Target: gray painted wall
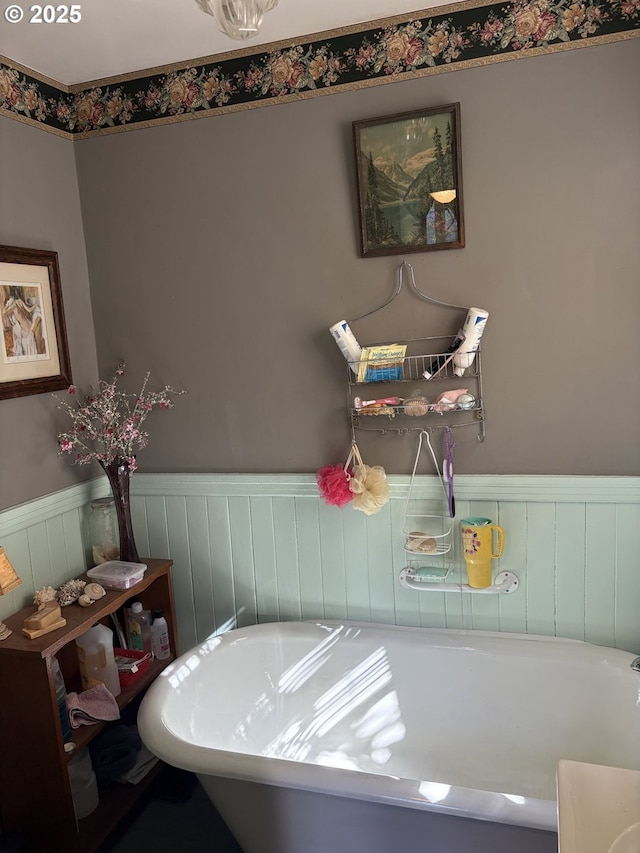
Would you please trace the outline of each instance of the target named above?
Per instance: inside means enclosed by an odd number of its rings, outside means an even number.
[[[460,101],[467,246],[463,250],[410,255],[420,287],[440,299],[484,306],[492,313],[483,348],[488,439],[478,446],[474,430],[456,432],[456,471],[473,473],[638,474],[640,371],[639,315],[640,231],[640,41],[632,41],[500,64],[241,113],[72,143],[8,119],[0,118],[1,182],[0,242],[56,250],[59,254],[74,380],[84,389],[97,375],[91,301],[101,376],[106,376],[121,355],[128,359],[131,391],[148,368],[157,384],[168,382],[190,391],[171,412],[151,415],[151,444],[139,458],[141,470],[175,472],[306,472],[345,458],[350,438],[346,416],[345,365],[326,328],[338,319],[355,317],[383,301],[395,285],[399,258],[360,259],[351,121],[455,101]],[[0,506],[13,506],[98,473],[96,467],[76,468],[56,455],[55,433],[63,422],[48,394],[0,402],[2,484]],[[385,312],[353,326],[362,343],[457,331],[459,316],[423,304],[407,291]],[[413,440],[357,434],[365,459],[400,474],[409,472],[416,444]],[[83,217],[91,281],[90,297],[83,234]]]
[[[640,252],[640,41],[632,41],[488,66],[294,103],[89,140],[76,145],[100,369],[104,375],[123,354],[137,377],[150,367],[158,380],[189,389],[173,411],[153,416],[151,444],[140,457],[141,470],[176,472],[305,472],[345,459],[350,438],[346,416],[345,365],[327,330],[338,319],[354,317],[381,303],[393,290],[400,258],[360,259],[351,121],[460,101],[467,246],[462,250],[410,255],[420,288],[441,299],[486,307],[491,314],[483,348],[488,437],[479,447],[474,429],[456,432],[456,470],[474,473],[639,474],[640,340],[638,335]],[[353,327],[361,343],[457,331],[460,316],[423,304],[407,291],[384,312]],[[409,472],[416,441],[358,434],[365,461],[398,473]]]
[[[97,379],[97,364],[87,267],[73,143],[5,117],[0,117],[0,244],[57,251],[58,255],[73,380],[84,388]],[[0,401],[0,507],[13,506],[71,485],[97,473],[88,467],[76,467],[58,456],[56,434],[66,423],[49,393]]]

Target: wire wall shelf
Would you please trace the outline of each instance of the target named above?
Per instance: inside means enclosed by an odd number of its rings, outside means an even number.
[[[476,588],[464,583],[457,583],[434,582],[421,580],[413,567],[407,566],[400,573],[399,579],[402,586],[406,588],[423,592],[449,592],[480,594],[510,594],[516,591],[519,585],[519,578],[511,572],[505,571],[498,573],[490,586],[482,588]]]
[[[485,435],[485,417],[483,400],[481,347],[475,352],[475,356],[461,377],[455,374],[454,353],[451,349],[456,336],[437,336],[401,342],[407,347],[407,354],[398,362],[386,364],[367,360],[351,363],[347,368],[348,406],[352,429],[373,431],[378,433],[403,435],[422,430],[433,430],[474,426],[478,429],[478,439],[483,442]],[[447,398],[447,391],[459,391],[463,389],[465,393],[458,397]],[[376,377],[359,382],[358,377]]]

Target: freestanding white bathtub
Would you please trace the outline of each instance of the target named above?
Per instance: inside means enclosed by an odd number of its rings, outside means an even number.
[[[640,674],[630,668],[633,654],[571,640],[469,631],[421,629],[331,621],[263,624],[212,637],[171,664],[151,687],[139,711],[139,730],[146,745],[165,762],[196,773],[245,853],[549,853],[556,850],[556,766],[560,758],[640,770]]]

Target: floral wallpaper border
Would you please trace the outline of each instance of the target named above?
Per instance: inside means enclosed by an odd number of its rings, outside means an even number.
[[[418,19],[384,21],[374,29],[358,30],[352,28],[326,33],[316,41],[263,46],[255,52],[244,51],[203,64],[185,64],[148,75],[132,75],[130,79],[116,78],[69,90],[29,75],[28,71],[0,61],[0,112],[67,137],[79,138],[150,125],[249,108],[292,99],[399,80],[474,65],[640,36],[640,0],[518,0],[471,7],[467,3],[438,9],[438,14]]]

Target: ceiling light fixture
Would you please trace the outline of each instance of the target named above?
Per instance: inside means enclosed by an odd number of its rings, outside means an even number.
[[[263,19],[263,15],[276,7],[278,0],[195,0],[202,10],[216,19],[219,29],[229,37],[236,40],[247,40],[257,35]]]

